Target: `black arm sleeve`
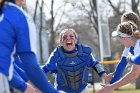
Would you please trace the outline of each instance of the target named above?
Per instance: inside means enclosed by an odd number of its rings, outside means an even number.
[[[93,69],[97,72],[100,77],[105,73],[103,66],[98,62],[93,66]]]

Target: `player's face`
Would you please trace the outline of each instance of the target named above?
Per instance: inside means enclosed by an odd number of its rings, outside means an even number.
[[[133,46],[133,40],[131,38],[127,37],[117,37],[119,38],[119,42],[124,45],[124,46],[128,48],[132,46]]]
[[[25,3],[25,0],[15,0],[16,4],[21,7],[23,7]]]
[[[0,4],[2,1],[4,0],[0,0]]]
[[[73,32],[71,31],[66,31],[66,32],[62,34],[62,38],[60,42],[63,47],[66,51],[71,51],[75,49],[76,42],[77,40]]]

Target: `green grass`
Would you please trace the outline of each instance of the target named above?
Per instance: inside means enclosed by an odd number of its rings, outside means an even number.
[[[134,84],[130,84],[119,88],[118,90],[114,90],[113,93],[140,93],[140,89],[135,89],[135,85]],[[91,90],[89,90],[88,93],[95,93]]]
[[[132,90],[116,90],[112,92],[114,93],[140,93],[140,90],[136,90],[134,89]]]
[[[115,93],[140,93],[140,90],[133,90],[135,89],[131,90],[124,90],[120,89],[122,90],[116,90],[112,92]],[[88,93],[92,93],[94,92],[90,90],[89,92],[88,90]]]
[[[116,90],[112,93],[140,93],[140,90],[137,89],[136,91],[135,86],[134,84],[129,84],[131,85],[124,86],[120,88],[118,89],[120,90]]]

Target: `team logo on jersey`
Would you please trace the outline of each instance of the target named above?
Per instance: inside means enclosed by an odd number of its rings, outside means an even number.
[[[70,63],[69,64],[73,65],[77,63],[73,61]]]

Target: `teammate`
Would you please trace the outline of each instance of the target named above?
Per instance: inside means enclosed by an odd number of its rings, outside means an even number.
[[[0,33],[1,31],[0,38],[1,36],[0,43],[0,51],[1,49],[0,56],[0,85],[1,93],[9,93],[9,88],[7,76],[10,80],[12,77],[13,72],[12,70],[13,52],[15,48],[15,52],[19,55],[22,62],[23,62],[23,66],[26,73],[29,78],[33,84],[37,87],[44,93],[57,93],[57,92],[48,82],[44,74],[40,68],[36,58],[36,50],[35,46],[36,46],[35,34],[34,30],[33,23],[28,17],[24,10],[23,10],[18,6],[15,4],[15,0],[0,0]]]
[[[134,54],[134,50],[133,52],[134,48],[133,46],[129,48],[124,47],[126,48],[124,50],[122,56],[119,63],[116,68],[115,72],[113,73],[114,75],[111,81],[110,82],[111,84],[117,81],[121,78],[126,66],[127,66],[127,63],[126,58],[128,55],[128,53]],[[138,15],[136,13],[132,12],[127,12],[123,14],[121,18],[121,22],[125,22],[130,21],[134,22],[138,27],[139,30],[140,28],[140,19]]]
[[[14,73],[11,80],[9,81],[10,89],[11,93],[12,91],[13,93],[15,89],[16,89],[20,90],[21,92],[28,93],[36,93],[34,92],[39,93],[41,92],[31,84],[29,83],[29,79],[28,78],[25,74],[25,72],[21,69],[23,69],[23,65],[21,68],[21,65],[18,64],[22,64],[22,63],[19,58],[19,57],[15,55],[14,60],[15,60],[14,63]],[[15,4],[16,4],[20,7],[22,8],[24,6],[25,2],[24,0],[15,0]],[[12,89],[14,90],[12,90],[11,92],[11,88]],[[13,88],[16,88],[14,89]]]
[[[134,48],[134,55],[130,55],[127,57],[127,61],[131,64],[132,64],[131,70],[123,77],[118,81],[112,84],[108,85],[101,85],[105,88],[103,88],[96,93],[109,93],[113,90],[122,86],[131,82],[137,78],[139,76],[140,72],[140,60],[139,62],[140,58],[140,34],[138,26],[132,22],[128,21],[129,22],[124,22],[118,25],[118,28],[116,32],[115,30],[112,34],[112,36],[114,36],[118,37],[118,38],[121,44],[122,43],[126,48],[130,48],[132,45]]]

